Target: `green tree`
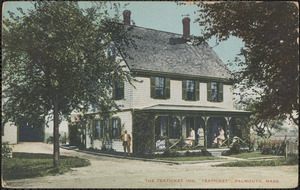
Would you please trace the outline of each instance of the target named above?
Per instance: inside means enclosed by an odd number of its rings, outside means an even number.
[[[245,123],[244,126],[248,126],[247,125],[252,128],[253,131],[256,132],[257,135],[265,139],[265,138],[269,139],[272,135],[271,129],[272,130],[280,130],[280,131],[284,130],[282,127],[283,124],[281,119],[277,117],[271,119],[258,117],[257,110],[258,110],[257,107],[260,106],[260,101],[256,100],[249,100],[247,105],[246,110],[250,111],[253,113],[250,117],[250,118],[249,122]]]
[[[283,120],[288,116],[293,120],[295,124],[299,124],[299,117],[292,114],[295,109],[299,115],[299,48],[298,38],[299,34],[299,14],[297,5],[292,2],[245,2],[234,2],[204,3],[200,3],[199,18],[195,20],[203,27],[202,32],[204,39],[208,39],[215,35],[218,42],[226,40],[231,36],[241,38],[245,44],[236,59],[235,64],[242,69],[234,74],[235,83],[241,83],[248,88],[258,88],[262,90],[260,95],[261,100],[256,106],[256,117],[262,120],[267,119],[275,120],[279,119]],[[245,60],[241,60],[238,56],[243,56]]]
[[[91,108],[104,112],[119,109],[118,105],[110,98],[112,87],[112,81],[127,81],[131,83],[132,78],[129,72],[124,70],[114,58],[106,55],[107,49],[113,45],[117,47],[130,41],[123,26],[120,22],[117,13],[112,19],[106,10],[108,5],[103,2],[99,2],[90,8],[82,9],[77,2],[36,2],[33,9],[27,14],[20,8],[18,9],[23,16],[19,17],[10,12],[10,18],[3,19],[3,84],[4,88],[3,95],[6,100],[3,108],[4,116],[17,124],[25,120],[34,123],[38,120],[44,120],[45,116],[52,112],[54,123],[54,151],[53,158],[55,167],[59,167],[59,123],[63,117],[68,118],[72,111],[84,112]],[[118,10],[118,5],[112,5],[112,9]]]

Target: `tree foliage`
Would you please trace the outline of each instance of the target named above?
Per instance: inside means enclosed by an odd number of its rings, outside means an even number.
[[[262,119],[270,119],[275,120],[280,119],[284,119],[289,115],[297,125],[299,122],[299,74],[299,48],[298,38],[299,32],[299,14],[297,5],[291,2],[245,2],[234,2],[204,3],[200,3],[199,18],[195,21],[205,28],[201,31],[206,40],[216,35],[218,41],[222,41],[227,40],[231,35],[242,39],[245,45],[241,50],[237,58],[235,64],[242,69],[234,74],[235,82],[242,84],[249,88],[255,89],[256,88],[262,89],[262,93],[258,91],[254,93],[260,93],[260,100],[255,106],[256,117]],[[292,114],[295,109],[298,115],[295,118]],[[239,56],[246,58],[242,61]]]
[[[120,66],[118,61],[106,55],[107,49],[113,45],[117,47],[130,41],[117,15],[112,19],[106,10],[108,5],[102,1],[89,8],[84,9],[80,8],[77,2],[36,2],[34,10],[30,10],[26,15],[20,7],[19,10],[23,17],[18,17],[10,12],[10,18],[3,19],[3,83],[4,89],[3,94],[6,100],[3,109],[6,118],[17,123],[25,121],[34,123],[38,120],[42,120],[51,112],[54,116],[54,125],[57,130],[53,137],[58,139],[58,120],[64,117],[69,117],[70,113],[75,110],[79,112],[87,111],[91,105],[102,112],[119,109],[118,105],[110,97],[112,86],[112,81],[127,81],[131,83],[131,74]],[[117,10],[118,6],[112,6]]]

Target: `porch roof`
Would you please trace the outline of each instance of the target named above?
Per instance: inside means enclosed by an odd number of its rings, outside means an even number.
[[[240,110],[232,109],[227,109],[219,107],[207,106],[198,106],[178,105],[173,105],[160,104],[152,106],[151,106],[140,109],[139,111],[143,111],[148,112],[146,111],[157,112],[170,112],[174,113],[175,112],[179,113],[183,115],[187,113],[184,112],[186,112],[194,114],[201,114],[205,116],[239,116],[243,117],[248,116],[252,113],[249,111]]]

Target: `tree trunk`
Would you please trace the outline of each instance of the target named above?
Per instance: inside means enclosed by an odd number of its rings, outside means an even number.
[[[59,167],[60,163],[59,156],[60,152],[59,154],[59,114],[58,103],[56,100],[54,103],[54,122],[53,133],[54,139],[53,146],[54,144],[53,155],[53,161],[54,167]]]

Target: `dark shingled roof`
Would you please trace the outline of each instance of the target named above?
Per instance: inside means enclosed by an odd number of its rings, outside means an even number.
[[[182,38],[182,35],[161,31],[139,27],[131,26],[128,31],[133,35],[134,45],[130,45],[122,48],[123,57],[128,66],[131,70],[137,70],[150,71],[198,76],[203,77],[210,77],[228,79],[231,74],[228,68],[215,52],[214,52],[205,41],[199,45],[194,45],[190,42]]]

